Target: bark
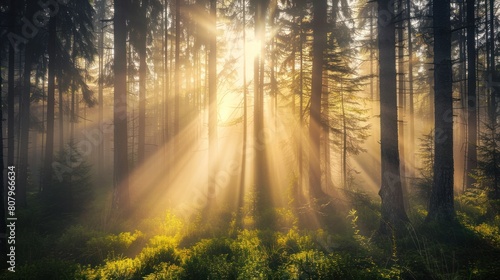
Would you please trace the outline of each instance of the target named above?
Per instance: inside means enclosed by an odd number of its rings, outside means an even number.
[[[47,130],[45,154],[43,188],[50,188],[49,185],[52,179],[52,168],[54,144],[54,120],[55,114],[54,110],[55,104],[55,68],[57,67],[56,54],[56,43],[57,38],[56,29],[56,17],[51,17],[49,24],[48,47],[48,55],[49,59],[48,68],[48,78],[47,101]]]
[[[63,108],[64,103],[63,92],[61,88],[61,86],[59,86],[58,91],[58,97],[59,101],[58,105],[59,121],[59,151],[61,154],[64,150],[64,113]]]
[[[165,8],[164,37],[164,78],[165,82],[164,87],[164,100],[163,98],[164,106],[164,120],[163,118],[164,129],[163,133],[164,137],[164,144],[169,141],[169,128],[170,112],[169,103],[170,81],[169,65],[168,45],[169,41],[168,40],[168,2],[165,0],[164,4]]]
[[[489,57],[490,72],[491,82],[496,82],[496,74],[495,51],[495,19],[496,17],[494,13],[494,0],[489,0],[489,23],[490,25],[489,30],[490,34],[489,36],[490,40],[488,45],[489,45],[490,56]],[[496,120],[497,113],[496,112],[497,107],[496,100],[498,92],[495,89],[491,88],[490,93],[490,118],[492,121]]]
[[[381,209],[381,218],[380,233],[385,234],[389,234],[394,230],[398,230],[408,219],[404,208],[403,193],[400,172],[400,163],[398,150],[397,107],[396,72],[395,41],[395,24],[393,16],[394,14],[394,7],[389,4],[389,0],[379,0],[378,4],[379,24],[379,36],[378,40],[379,56],[379,72],[380,80],[379,84],[380,100],[381,168],[381,188],[379,194],[382,200]]]
[[[114,1],[114,8],[115,13],[114,18],[114,70],[115,74],[114,87],[114,112],[113,116],[114,120],[114,185],[113,210],[123,213],[127,211],[129,207],[128,172],[128,148],[127,115],[127,70],[127,55],[126,46],[127,32],[126,25],[128,1]]]
[[[1,267],[4,268],[7,266],[6,263],[7,246],[6,224],[5,205],[5,194],[7,190],[6,185],[4,181],[4,153],[3,130],[3,120],[0,120],[0,187],[0,249],[0,253],[3,255],[0,259],[3,263]],[[2,100],[3,80],[3,73],[0,72],[0,100]],[[0,71],[3,71],[3,69],[1,61],[3,61],[3,50],[4,49],[0,48]],[[0,107],[0,118],[4,119],[3,118],[3,110],[1,105]]]
[[[240,183],[238,197],[237,214],[238,216],[236,220],[239,228],[243,228],[244,221],[243,220],[244,215],[243,211],[244,203],[245,188],[246,172],[246,158],[248,126],[248,108],[247,89],[246,68],[247,64],[246,57],[246,46],[243,49],[243,124],[243,128],[242,155],[241,164]],[[242,0],[243,36],[244,47],[246,44],[246,1]]]
[[[405,86],[404,59],[404,22],[402,18],[403,12],[403,0],[398,0],[398,16],[397,36],[398,40],[397,44],[398,54],[398,75],[397,73],[398,81],[398,102],[399,120],[398,124],[399,140],[400,168],[400,175],[402,182],[403,193],[407,195],[406,184],[405,146],[404,122],[405,116]]]
[[[266,141],[269,136],[264,125],[264,91],[263,84],[264,72],[265,16],[268,1],[256,1],[255,16],[255,37],[260,44],[260,55],[255,57],[254,62],[254,134],[255,172],[254,177],[256,197],[255,200],[257,216],[257,226],[260,228],[268,227],[274,224],[272,215],[264,213],[271,213],[268,210],[271,204],[271,195],[269,189],[268,172],[266,154],[267,145]]]
[[[216,28],[217,4],[217,0],[210,0],[210,18],[211,22],[210,29],[211,33],[210,35],[208,61],[209,65],[208,82],[209,86],[208,90],[209,102],[209,123],[208,127],[209,143],[209,158],[208,162],[209,178],[214,178],[216,171],[215,169],[217,153],[217,116],[218,118],[217,109],[217,55],[216,51],[217,45],[217,33]],[[215,191],[214,180],[209,180],[208,192],[209,202],[213,202]]]
[[[8,83],[7,106],[7,117],[8,121],[7,126],[7,130],[8,134],[7,143],[8,150],[7,151],[7,165],[10,166],[14,165],[14,153],[15,149],[14,145],[15,141],[15,136],[14,127],[15,122],[14,118],[15,112],[14,104],[15,100],[15,53],[16,53],[14,45],[9,43],[8,70]],[[11,0],[10,5],[10,22],[9,31],[15,34],[16,30],[17,0]]]
[[[467,138],[467,164],[466,162],[467,170],[467,187],[471,187],[475,180],[470,175],[477,167],[477,112],[476,81],[476,57],[475,34],[475,0],[467,0],[467,74],[468,72],[467,81],[467,109],[467,125],[468,129]]]
[[[104,102],[103,93],[104,61],[104,33],[105,23],[102,21],[100,22],[99,47],[99,67],[98,102],[98,122],[100,125],[103,124],[104,118]],[[104,146],[107,141],[102,141],[98,147],[98,167],[99,177],[103,179],[104,171]],[[99,9],[101,17],[99,20],[105,20],[106,14],[105,10],[106,8],[106,0],[101,0]],[[76,117],[76,112],[74,111]]]
[[[434,167],[433,182],[427,220],[451,220],[454,216],[453,191],[454,175],[453,154],[453,135],[452,106],[453,102],[452,97],[452,75],[451,58],[450,1],[433,1],[434,29],[434,77],[435,139]]]
[[[174,150],[178,145],[178,140],[180,116],[179,112],[180,100],[179,101],[180,95],[180,35],[180,18],[181,0],[176,0],[175,5],[175,69],[174,80],[175,78],[174,85],[174,119]]]
[[[32,50],[31,43],[28,42],[26,46],[25,53],[24,73],[23,90],[20,100],[20,151],[18,185],[16,195],[16,199],[19,206],[25,207],[26,205],[27,184],[28,172],[28,161],[29,139],[30,117],[30,98],[31,82],[32,56]]]
[[[147,38],[147,24],[146,9],[144,6],[140,6],[142,19],[140,23],[139,45],[138,49],[140,62],[139,63],[139,91],[138,134],[138,164],[144,163],[145,155],[145,146],[146,124],[146,100],[147,67],[146,57],[147,59],[147,48],[146,44]],[[145,5],[144,3],[141,5]]]
[[[310,118],[309,135],[310,139],[309,160],[309,185],[312,198],[319,199],[324,196],[321,185],[320,162],[320,141],[321,115],[320,111],[321,107],[322,84],[323,78],[324,51],[326,47],[326,31],[327,9],[327,0],[319,0],[314,2],[313,11],[314,11],[313,26],[313,45],[312,54],[313,58],[312,75],[312,81],[310,113]]]
[[[407,24],[408,32],[407,30],[408,38],[408,57],[409,55],[408,69],[409,103],[409,150],[414,152],[415,148],[415,138],[414,105],[413,79],[413,51],[412,36],[411,13],[411,0],[406,0],[407,18],[408,22]],[[408,176],[412,179],[415,175],[415,153],[411,152],[408,160],[409,166],[409,172]]]

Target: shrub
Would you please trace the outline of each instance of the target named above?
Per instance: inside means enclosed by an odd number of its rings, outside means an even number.
[[[135,255],[135,251],[136,247],[140,247],[144,241],[144,234],[138,230],[133,233],[127,232],[123,232],[117,235],[112,234],[107,236],[99,237],[95,237],[91,239],[87,242],[87,249],[94,259],[101,260],[108,259],[112,259],[118,256],[125,255],[131,256]]]
[[[50,279],[57,280],[62,279],[73,280],[75,273],[78,269],[78,265],[72,262],[50,258],[47,258],[28,264],[18,267],[16,267],[16,271],[14,273],[10,272],[4,272],[2,276],[0,273],[0,278],[8,280],[21,279]]]
[[[237,269],[233,262],[233,253],[229,239],[223,238],[215,238],[213,239],[206,239],[199,242],[192,248],[191,253],[186,260],[183,267],[185,272],[185,279],[237,279]]]
[[[258,237],[258,231],[254,230],[250,231],[246,230],[241,231],[236,240],[232,244],[232,249],[235,255],[234,261],[238,272],[238,279],[267,279],[271,273],[270,262],[269,264],[270,255],[262,245],[260,240]]]
[[[149,245],[143,249],[137,257],[140,262],[140,275],[147,275],[152,273],[157,270],[159,265],[164,264],[171,264],[180,265],[180,259],[175,249],[175,243],[171,238],[163,236],[156,236],[150,240]]]
[[[56,216],[60,219],[61,217],[66,218],[72,215],[81,213],[86,210],[89,203],[93,196],[93,191],[91,187],[91,166],[86,162],[74,143],[70,142],[68,145],[54,160],[55,164],[51,182],[46,185],[42,194],[42,199],[44,207],[44,213],[48,216]]]
[[[177,265],[171,265],[166,263],[162,263],[157,267],[157,271],[148,275],[143,279],[148,280],[177,280],[184,279],[184,272],[183,268]]]
[[[88,250],[87,244],[91,239],[102,238],[105,234],[85,227],[81,225],[75,225],[77,226],[72,226],[67,229],[56,242],[56,247],[58,251],[62,258],[69,259],[76,261],[80,263],[87,263],[96,264],[96,261],[102,261],[102,259],[98,260],[95,259],[92,250]]]

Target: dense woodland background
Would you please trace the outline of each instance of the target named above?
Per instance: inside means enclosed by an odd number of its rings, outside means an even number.
[[[6,269],[6,240],[7,196],[13,194],[7,170],[15,166],[16,271],[0,274],[1,279],[494,279],[500,272],[500,137],[498,101],[500,97],[499,38],[500,13],[497,1],[351,0],[114,0],[0,0],[0,63],[1,77],[0,180],[3,185],[0,210],[1,262]]]

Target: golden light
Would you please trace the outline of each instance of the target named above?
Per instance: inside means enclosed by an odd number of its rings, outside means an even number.
[[[262,44],[261,40],[252,40],[245,43],[245,51],[247,62],[248,64],[248,61],[252,61],[255,57],[261,56]]]

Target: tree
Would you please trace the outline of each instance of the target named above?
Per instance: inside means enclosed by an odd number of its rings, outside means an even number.
[[[467,168],[467,186],[471,186],[474,182],[473,176],[469,176],[477,166],[477,152],[476,148],[477,142],[477,109],[476,102],[477,104],[476,89],[476,57],[475,34],[475,0],[467,0],[467,76],[467,109],[468,114],[467,119],[467,160],[466,164]]]
[[[4,259],[7,253],[7,238],[6,231],[7,227],[6,223],[5,206],[5,194],[7,189],[6,186],[7,186],[4,182],[4,152],[3,129],[3,120],[0,120],[0,253],[4,255],[2,257],[0,260],[4,261],[4,266],[1,267],[4,268],[6,259]],[[2,99],[3,81],[3,69],[2,65],[3,59],[3,45],[0,45],[0,100]],[[3,110],[1,105],[0,107],[0,117],[4,118],[3,117]]]
[[[87,105],[92,106],[95,102],[93,94],[88,85],[85,78],[86,70],[78,68],[75,60],[82,59],[86,62],[91,62],[97,53],[94,43],[92,18],[94,14],[94,9],[88,0],[75,0],[63,5],[59,5],[57,9],[49,12],[50,17],[48,32],[47,52],[49,57],[48,72],[47,111],[47,133],[44,166],[43,183],[44,187],[50,188],[53,172],[54,144],[55,98],[56,78],[59,95],[59,108],[60,118],[62,118],[62,106],[63,99],[62,94],[68,91],[72,86],[72,90],[81,89],[83,99]],[[36,10],[39,3],[33,3],[32,8]],[[61,151],[64,138],[59,140],[61,147]],[[60,124],[60,133],[62,133],[62,125]]]
[[[409,93],[408,97],[409,105],[409,150],[415,150],[415,120],[414,111],[414,92],[413,85],[414,87],[413,76],[413,46],[412,37],[413,29],[411,21],[412,17],[411,10],[411,0],[406,0],[407,18],[407,25],[408,47],[408,85]],[[415,176],[415,153],[411,152],[409,158],[409,167],[410,167],[408,176],[411,178]]]
[[[155,19],[159,18],[159,14],[162,10],[162,4],[156,0],[132,0],[131,4],[133,8],[132,16],[130,16],[129,24],[130,42],[134,47],[136,49],[139,56],[139,90],[138,135],[138,139],[137,160],[139,164],[143,162],[145,158],[145,153],[146,123],[146,99],[147,81],[148,65],[147,61],[148,53],[148,43],[152,40],[150,32],[158,23]]]
[[[255,168],[254,179],[256,196],[255,201],[258,219],[258,223],[261,228],[272,224],[272,216],[263,217],[270,204],[271,196],[269,192],[269,188],[267,175],[266,144],[266,133],[264,125],[264,81],[265,25],[265,14],[270,0],[254,0],[250,2],[253,6],[255,16],[254,41],[259,42],[260,54],[254,57],[254,136]]]
[[[321,97],[323,85],[324,52],[326,47],[327,40],[326,36],[327,14],[327,0],[320,0],[313,3],[313,42],[312,57],[313,61],[312,74],[312,82],[310,108],[310,113],[309,136],[310,140],[309,159],[309,185],[312,198],[319,199],[324,197],[321,184],[320,163],[320,141],[321,119]]]
[[[379,22],[378,35],[379,63],[380,83],[379,81],[380,103],[380,116],[381,138],[380,142],[381,148],[381,186],[379,194],[382,200],[381,209],[381,218],[380,233],[387,234],[401,227],[408,219],[405,212],[402,187],[400,173],[400,160],[398,150],[397,107],[395,44],[395,32],[394,7],[390,5],[388,0],[378,0],[378,7]]]
[[[177,148],[178,144],[178,138],[180,130],[179,124],[180,120],[179,108],[180,104],[180,69],[180,42],[181,26],[180,22],[181,12],[181,0],[176,0],[175,3],[175,59],[174,80],[175,78],[174,85],[174,121],[174,147]]]
[[[499,161],[500,155],[500,133],[498,133],[498,124],[495,122],[485,122],[485,128],[480,137],[482,145],[478,147],[478,151],[480,158],[478,162],[478,168],[474,172],[474,177],[477,181],[477,185],[482,188],[487,190],[490,197],[494,199],[500,199],[500,165]]]
[[[209,42],[208,67],[208,87],[209,109],[208,131],[209,141],[209,177],[212,177],[216,175],[215,167],[217,151],[217,77],[217,31],[216,27],[217,9],[217,0],[210,0],[210,26],[209,35],[210,33]],[[215,180],[209,180],[209,199],[212,199],[215,194],[215,186],[211,184]]]
[[[398,113],[399,117],[398,124],[399,141],[400,167],[400,175],[402,182],[403,194],[407,193],[406,186],[406,169],[405,142],[405,135],[404,131],[405,111],[406,111],[405,104],[406,95],[405,88],[405,77],[404,62],[405,58],[404,51],[404,35],[403,6],[403,0],[397,0],[397,14],[398,14],[396,27],[397,31],[397,51],[398,49],[397,58],[397,78],[398,86],[397,84],[398,98]]]
[[[126,212],[129,206],[128,173],[128,144],[127,121],[127,80],[126,76],[127,72],[127,52],[126,48],[127,30],[126,24],[129,1],[114,1],[114,60],[114,111],[113,115],[114,123],[114,182],[113,209]]]
[[[7,143],[8,150],[7,151],[7,165],[14,165],[14,152],[15,134],[14,130],[15,120],[14,121],[15,108],[14,104],[15,100],[15,45],[11,43],[9,45],[8,68],[8,82],[7,105],[7,119],[8,117],[7,130],[8,134]],[[17,5],[19,1],[11,0],[9,7],[9,31],[14,34],[17,30],[16,25],[17,27]]]
[[[33,48],[34,42],[28,41],[25,46],[23,87],[22,94],[20,97],[20,144],[19,151],[20,149],[19,170],[18,168],[19,176],[17,198],[19,205],[25,207],[27,202],[26,199],[27,188],[28,168],[29,133],[30,125],[31,80],[31,73],[34,49]]]
[[[243,211],[245,190],[246,170],[246,163],[247,159],[246,154],[247,147],[248,121],[248,112],[247,77],[246,68],[247,64],[246,55],[246,0],[241,0],[242,12],[242,21],[243,31],[242,29],[243,36],[242,40],[243,40],[243,73],[243,119],[242,123],[243,129],[243,136],[241,155],[242,153],[241,165],[240,182],[239,186],[238,203],[237,216],[236,221],[238,228],[243,228]]]
[[[428,213],[427,220],[440,220],[449,221],[454,218],[454,213],[453,188],[454,184],[453,145],[453,123],[452,119],[453,113],[451,52],[450,1],[433,1],[434,43],[434,84],[435,136],[434,138],[435,144],[433,182]]]
[[[49,59],[48,68],[48,78],[47,101],[47,114],[46,118],[47,124],[47,131],[45,153],[44,164],[43,181],[44,188],[50,188],[50,183],[52,179],[52,167],[54,152],[54,120],[55,114],[54,110],[55,102],[55,84],[56,68],[58,65],[57,60],[57,39],[56,28],[57,24],[56,22],[58,17],[56,15],[50,18],[48,30],[48,43],[47,50]]]

